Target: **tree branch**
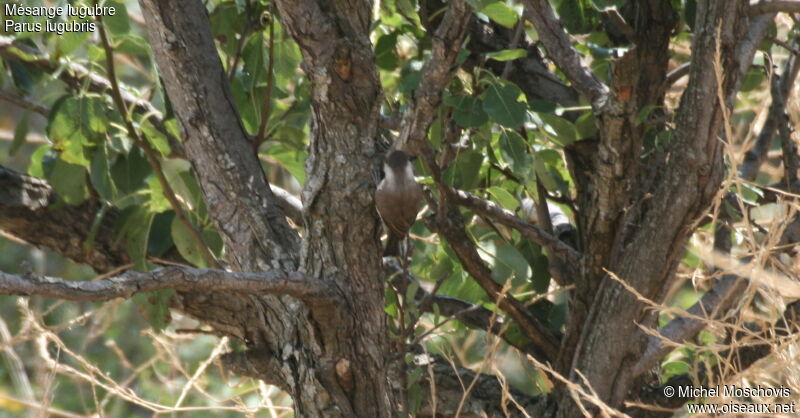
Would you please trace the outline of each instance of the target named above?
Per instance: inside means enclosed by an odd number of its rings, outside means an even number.
[[[147,23],[148,36],[168,95],[186,137],[185,145],[186,153],[201,186],[210,216],[222,236],[236,270],[245,271],[268,270],[277,266],[286,270],[294,270],[298,261],[299,237],[288,224],[265,178],[257,157],[252,149],[252,144],[241,123],[230,88],[213,40],[205,7],[200,0],[184,1],[140,0],[141,9]]]
[[[491,276],[491,271],[481,259],[471,239],[466,232],[463,219],[456,206],[448,207],[448,213],[438,213],[430,219],[429,228],[445,237],[448,243],[456,254],[464,268],[486,292],[489,298],[512,317],[540,351],[535,357],[547,361],[552,361],[556,359],[559,345],[558,339],[533,316],[520,301],[507,293]]]
[[[567,34],[554,15],[553,10],[548,0],[525,0],[525,17],[533,23],[542,42],[549,56],[583,96],[590,100],[594,104],[602,104],[608,93],[608,88],[591,71],[583,62],[577,50],[573,47]]]
[[[467,47],[474,56],[464,62],[463,66],[468,72],[472,72],[473,66],[480,65],[490,70],[497,76],[502,78],[508,65],[511,65],[506,75],[508,80],[519,86],[529,100],[534,99],[540,99],[559,104],[564,107],[573,107],[579,105],[579,94],[574,88],[568,86],[549,69],[535,44],[523,34],[519,47],[527,51],[526,56],[514,60],[503,62],[492,60],[484,61],[482,54],[504,50],[513,40],[514,33],[491,21],[485,22],[473,15],[470,20],[469,29],[469,39]],[[579,116],[579,112],[566,112],[565,117]]]
[[[15,105],[22,108],[30,110],[42,116],[47,117],[49,113],[49,109],[37,103],[32,102],[23,97],[17,95],[9,92],[4,91],[0,91],[0,100],[6,101]]]
[[[420,310],[425,313],[434,313],[433,305],[439,306],[437,312],[443,316],[455,318],[469,327],[485,331],[501,338],[511,346],[526,354],[537,355],[537,350],[529,345],[520,344],[520,341],[510,338],[505,332],[504,326],[506,322],[502,316],[486,308],[456,298],[438,294],[433,294],[419,286],[414,298],[418,303],[427,302],[420,305]],[[399,291],[404,295],[411,282],[420,280],[410,274],[404,275],[401,266],[394,262],[388,262],[384,260],[384,270],[388,278],[394,278],[392,284],[396,285]]]
[[[784,12],[785,13],[800,13],[800,1],[792,0],[779,0],[775,1],[762,1],[749,7],[748,14],[750,16],[755,16],[763,14],[776,13]]]
[[[792,86],[800,71],[800,65],[796,57],[789,57],[786,62],[782,71],[779,77],[773,76],[771,91],[773,97],[770,106],[767,118],[764,123],[757,137],[755,144],[745,155],[744,161],[740,167],[739,172],[742,178],[749,181],[754,181],[759,172],[761,166],[766,159],[768,150],[771,145],[782,118],[782,115],[786,112],[783,98],[788,98]]]
[[[470,193],[459,190],[453,190],[451,197],[453,202],[468,208],[478,214],[492,219],[501,224],[518,230],[522,236],[542,246],[552,254],[565,262],[568,268],[565,273],[570,274],[578,271],[581,263],[581,253],[539,227],[528,222],[516,216],[511,212],[490,201],[481,198]],[[574,278],[567,275],[555,277],[560,285],[567,285],[573,282]]]
[[[640,375],[658,363],[664,356],[675,348],[675,345],[691,339],[707,326],[707,322],[700,319],[707,317],[712,320],[718,318],[728,311],[738,299],[742,290],[747,287],[747,280],[735,275],[728,275],[724,276],[692,306],[686,311],[692,316],[681,316],[672,320],[659,331],[660,337],[650,337],[645,351],[633,368],[633,375]]]
[[[309,280],[300,273],[269,272],[256,273],[229,272],[224,270],[171,267],[167,267],[148,272],[129,271],[118,276],[91,281],[72,281],[29,273],[20,275],[16,275],[0,272],[0,293],[21,296],[38,296],[75,301],[106,301],[118,298],[127,299],[138,293],[169,289],[190,292],[221,292],[225,291],[258,294],[288,295],[313,304],[333,298],[333,291],[321,282]]]
[[[301,200],[286,190],[276,185],[270,184],[272,192],[278,201],[277,202],[287,217],[288,217],[294,222],[299,225],[303,225],[303,206]]]
[[[446,11],[434,35],[430,58],[422,68],[421,83],[414,93],[413,100],[407,112],[404,117],[398,143],[401,148],[407,146],[418,153],[422,150],[422,142],[426,140],[429,127],[436,116],[441,99],[443,90],[450,81],[457,68],[455,64],[465,36],[472,13],[472,7],[464,0],[454,0],[449,3]]]
[[[78,206],[66,205],[60,202],[56,194],[46,181],[0,166],[0,229],[34,245],[46,247],[76,262],[86,264],[100,272],[106,272],[130,262],[123,243],[114,241],[114,220],[117,212],[110,210],[102,213],[102,203],[97,199],[91,197]],[[98,216],[102,217],[95,230],[93,226]],[[85,245],[93,235],[92,245]]]
[[[105,212],[97,230],[92,235],[93,225],[102,208],[102,202],[91,196],[79,206],[74,206],[61,204],[57,195],[45,180],[37,178],[0,166],[0,229],[33,245],[45,247],[75,262],[85,264],[100,272],[107,272],[130,262],[123,242],[115,242],[114,223],[117,213],[113,207]],[[280,187],[270,185],[280,204],[288,217],[298,224],[302,224],[302,205],[299,199]],[[95,236],[91,246],[80,245],[87,242],[91,236]],[[178,257],[166,256],[173,261],[183,260]]]

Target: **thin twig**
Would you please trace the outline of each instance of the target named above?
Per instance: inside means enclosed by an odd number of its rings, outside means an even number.
[[[774,36],[768,36],[767,39],[768,39],[772,42],[780,46],[796,55],[800,55],[800,49],[799,49],[795,46]]]
[[[777,0],[775,1],[767,2],[763,1],[753,5],[751,5],[748,11],[748,15],[752,17],[758,15],[763,14],[784,12],[787,13],[800,13],[800,1],[794,0]]]
[[[579,53],[573,46],[568,35],[556,18],[550,2],[546,0],[525,0],[525,17],[534,23],[537,33],[549,56],[564,73],[582,95],[591,101],[593,105],[602,104],[607,96],[609,89],[583,62]]]
[[[4,91],[0,91],[0,100],[3,100],[22,108],[30,110],[47,118],[49,111],[46,107],[30,101],[25,98],[9,92]]]
[[[267,81],[267,85],[262,108],[263,109],[261,122],[254,143],[254,151],[257,152],[260,145],[264,142],[266,129],[271,113],[271,99],[273,86],[274,70],[274,29],[275,15],[270,15],[269,32],[268,57]]]

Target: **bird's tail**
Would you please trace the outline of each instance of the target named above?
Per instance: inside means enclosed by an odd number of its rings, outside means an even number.
[[[404,239],[404,237],[398,235],[390,231],[388,237],[384,251],[383,256],[400,256],[400,250],[401,244]]]

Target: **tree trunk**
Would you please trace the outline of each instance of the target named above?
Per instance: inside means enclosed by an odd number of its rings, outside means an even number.
[[[227,329],[246,342],[253,358],[265,380],[275,382],[293,396],[298,417],[389,417],[396,407],[390,381],[389,359],[379,238],[380,225],[372,197],[376,186],[376,134],[380,89],[367,34],[371,8],[332,6],[338,24],[327,21],[317,27],[319,10],[299,8],[291,2],[278,4],[289,29],[315,27],[310,34],[295,32],[305,56],[304,69],[311,78],[313,89],[311,149],[307,164],[309,180],[302,195],[306,222],[302,246],[296,233],[289,228],[265,180],[251,142],[240,123],[211,35],[205,9],[200,1],[141,1],[158,67],[183,132],[187,157],[195,170],[211,214],[234,260],[233,267],[240,271],[299,268],[309,279],[330,282],[342,300],[335,306],[324,304],[310,308],[289,297],[214,295],[210,308],[208,295],[182,293],[179,308],[218,329]],[[338,39],[334,48],[328,49],[327,39]],[[210,85],[207,80],[220,80]]]

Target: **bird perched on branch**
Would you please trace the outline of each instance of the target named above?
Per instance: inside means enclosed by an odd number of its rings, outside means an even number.
[[[400,244],[407,235],[417,216],[420,202],[423,196],[422,187],[415,181],[412,164],[408,154],[400,150],[391,150],[384,161],[384,177],[379,184],[375,196],[376,206],[379,213],[388,230],[388,239],[384,252],[384,256],[400,256]]]

